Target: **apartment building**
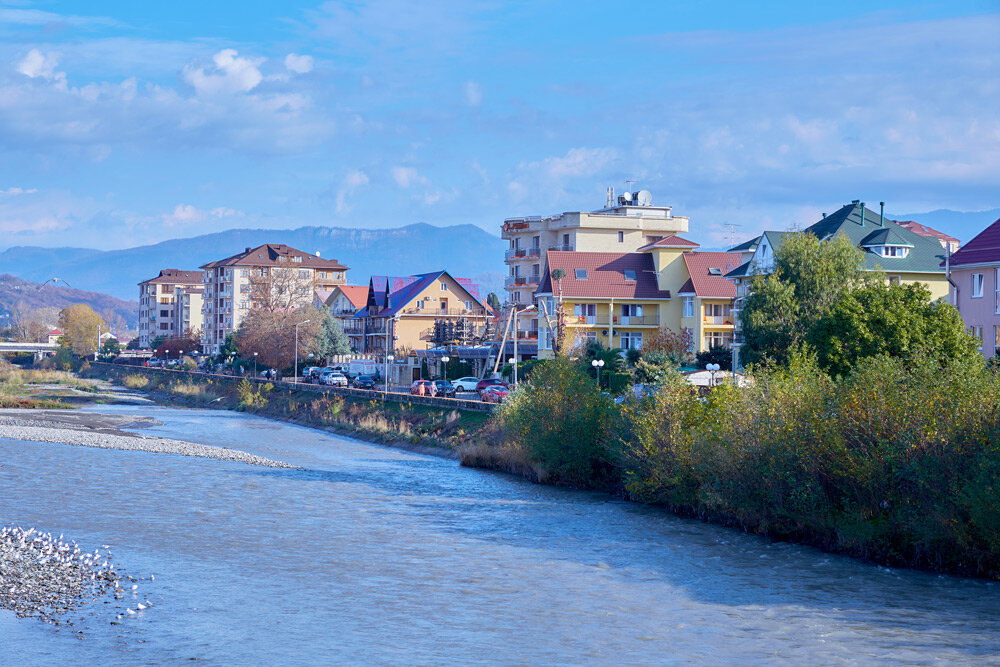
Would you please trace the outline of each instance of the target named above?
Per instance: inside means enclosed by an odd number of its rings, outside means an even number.
[[[616,197],[613,188],[608,188],[605,207],[589,212],[566,212],[548,217],[534,216],[508,218],[503,222],[501,236],[510,243],[504,258],[508,268],[505,286],[507,304],[519,308],[532,304],[534,293],[545,280],[544,267],[548,252],[580,252],[625,253],[635,252],[641,247],[670,235],[688,232],[688,217],[673,215],[671,207],[654,206],[649,191],[626,192]],[[519,330],[538,330],[537,314],[522,315]],[[534,356],[531,342],[522,347],[528,357]]]
[[[326,298],[324,303],[330,310],[331,315],[340,320],[343,328],[349,339],[352,349],[356,351],[363,349],[364,345],[363,334],[349,333],[358,329],[351,320],[358,312],[367,305],[370,286],[339,285],[332,290]]]
[[[156,277],[139,283],[140,294],[139,301],[139,347],[147,350],[155,338],[162,336],[170,338],[181,336],[189,332],[198,332],[202,329],[201,309],[202,311],[203,275],[202,271],[191,271],[175,269],[162,269]]]
[[[494,314],[480,295],[479,286],[470,280],[451,276],[446,270],[436,272],[403,277],[373,276],[370,281],[365,307],[356,313],[346,324],[345,330],[352,341],[360,341],[360,347],[355,346],[355,352],[378,355],[418,350],[449,344],[467,344],[483,337]]]
[[[843,235],[853,242],[864,254],[862,268],[868,271],[883,271],[889,284],[923,283],[934,299],[946,298],[949,293],[949,284],[944,266],[949,250],[950,237],[923,230],[919,233],[885,217],[882,209],[877,213],[867,208],[863,202],[855,200],[800,232],[810,233],[823,240]],[[725,276],[736,284],[734,351],[734,365],[739,366],[739,349],[742,345],[741,328],[739,316],[743,299],[747,296],[751,281],[755,275],[770,273],[774,268],[774,252],[792,232],[766,232],[759,236],[729,250],[742,255],[742,264]]]
[[[202,350],[206,354],[217,354],[224,344],[227,335],[238,330],[243,320],[250,311],[258,308],[275,310],[302,307],[312,303],[317,290],[331,290],[345,283],[347,267],[332,259],[328,259],[281,244],[266,244],[253,248],[248,247],[241,253],[203,265],[204,276]]]
[[[979,340],[981,352],[985,358],[1000,356],[1000,219],[998,219],[951,256],[948,265],[950,269],[951,301],[958,309],[969,333]]]
[[[549,251],[546,256],[546,275],[535,296],[542,327],[537,330],[518,331],[518,337],[538,338],[540,358],[551,357],[558,324],[559,303],[562,302],[567,345],[579,348],[591,341],[613,348],[641,350],[663,327],[690,337],[692,352],[704,351],[715,345],[730,345],[734,327],[731,310],[736,287],[723,276],[739,264],[739,254],[697,251],[698,244],[674,235],[638,247],[637,252],[619,253]],[[556,270],[562,278],[554,279],[550,276]]]

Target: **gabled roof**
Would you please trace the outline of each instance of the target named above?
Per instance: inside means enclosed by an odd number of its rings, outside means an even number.
[[[331,291],[331,295],[339,291],[344,295],[355,308],[361,308],[365,306],[367,301],[369,287],[365,286],[345,285],[337,285]]]
[[[682,256],[690,277],[689,281],[681,288],[681,292],[694,292],[699,298],[735,298],[736,294],[735,284],[725,277],[728,273],[739,266],[742,256],[738,253],[716,252],[689,252]]]
[[[392,317],[408,305],[427,287],[447,275],[462,287],[489,315],[493,310],[481,299],[478,285],[469,279],[452,277],[446,271],[442,270],[429,273],[403,277],[373,276],[370,282],[364,308],[358,311],[354,316],[355,318],[368,317]],[[373,312],[373,308],[379,309]]]
[[[913,247],[912,243],[905,239],[896,231],[892,229],[884,228],[873,232],[863,239],[860,245],[863,248],[879,246],[892,246]]]
[[[919,235],[936,239],[943,243],[949,243],[957,245],[960,243],[959,239],[934,229],[930,227],[914,221],[896,221],[900,226]]]
[[[196,270],[162,269],[156,277],[147,280],[139,283],[139,285],[150,284],[172,284],[185,285],[202,284],[203,272]]]
[[[753,262],[751,260],[742,264],[737,268],[727,273],[725,277],[729,280],[748,277],[752,275],[751,268]]]
[[[325,304],[333,292],[332,290],[320,289],[315,289],[314,292],[314,300],[319,302]]]
[[[680,237],[676,235],[671,234],[657,241],[644,245],[637,249],[638,253],[655,248],[674,248],[691,249],[700,247],[699,244]]]
[[[264,244],[253,248],[246,248],[244,252],[219,260],[202,265],[201,269],[235,266],[257,267],[262,266],[281,266],[298,267],[325,270],[338,270],[345,271],[349,268],[342,265],[334,259],[325,259],[313,254],[304,252],[283,244]],[[294,261],[295,258],[302,258],[298,261]]]
[[[756,251],[761,237],[759,236],[729,249],[729,252],[751,253]]]
[[[951,256],[950,265],[957,266],[971,264],[1000,262],[1000,218],[981,232]]]
[[[557,269],[566,271],[561,283],[563,296],[581,298],[670,299],[670,290],[658,290],[656,273],[652,255],[647,253],[624,253],[557,251],[547,251],[547,273],[535,293],[542,294],[558,294],[559,287],[551,278],[551,272]],[[587,279],[576,279],[576,269],[586,269]],[[626,280],[625,270],[635,271],[636,280]]]
[[[859,201],[847,205],[804,230],[814,234],[822,239],[844,233],[857,247],[865,245],[865,240],[875,232],[887,231],[894,238],[901,241],[900,245],[906,245],[912,248],[906,257],[886,258],[870,249],[865,249],[863,269],[872,270],[880,268],[891,273],[896,272],[917,272],[936,273],[941,271],[940,264],[944,260],[945,250],[937,240],[917,234],[888,219],[881,219],[879,214],[862,206]]]

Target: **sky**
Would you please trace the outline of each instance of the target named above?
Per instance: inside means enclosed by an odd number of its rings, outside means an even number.
[[[649,189],[655,203],[691,218],[689,237],[707,247],[725,246],[733,224],[742,239],[764,230],[806,225],[853,199],[886,203],[887,211],[982,210],[1000,207],[1000,0],[814,3],[721,1],[531,2],[405,0],[311,2],[133,1],[44,2],[0,1],[0,248],[21,245],[121,248],[237,227],[290,228],[311,225],[386,229],[416,222],[444,225],[471,223],[497,234],[504,217],[601,208],[607,186]]]

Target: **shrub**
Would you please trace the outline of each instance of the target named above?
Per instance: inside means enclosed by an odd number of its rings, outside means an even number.
[[[123,380],[123,385],[131,389],[141,389],[146,388],[149,384],[149,380],[146,376],[138,374],[129,374]]]

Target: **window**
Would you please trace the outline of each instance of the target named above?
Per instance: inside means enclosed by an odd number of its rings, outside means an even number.
[[[683,299],[683,310],[682,317],[694,317],[694,296],[684,296]]]
[[[621,349],[626,350],[642,350],[642,332],[621,332]]]
[[[574,306],[574,313],[580,323],[595,323],[596,313],[596,304],[578,304]]]
[[[159,325],[159,329],[162,330],[168,330],[169,328],[169,323],[160,323]]]
[[[731,308],[730,304],[706,304],[704,307],[706,317],[728,317],[731,312]]]
[[[567,250],[569,249],[570,241],[570,235],[568,234],[563,234],[562,237],[562,243],[564,247],[563,249]]]
[[[972,287],[971,298],[981,298],[983,295],[983,274],[979,273],[975,273],[971,275],[972,283]]]
[[[293,256],[293,261],[296,262],[301,263],[302,261],[302,257],[300,256],[295,256],[294,258]]]
[[[623,244],[624,240],[624,232],[622,231],[618,231],[618,242]]]
[[[299,270],[299,278],[309,278],[310,274],[308,270]]]
[[[720,268],[715,267],[711,267],[708,269],[709,275],[717,276],[721,276],[722,272]]]
[[[445,292],[448,291],[448,287],[447,283],[442,282],[441,284],[440,282],[440,290]]]
[[[909,248],[902,246],[895,246],[887,245],[881,247],[881,255],[884,257],[894,257],[905,258],[908,254]]]
[[[245,283],[240,285],[240,292],[246,294],[244,293],[249,293],[251,290],[251,286],[249,283]]]
[[[587,269],[575,269],[575,279],[580,280],[584,280],[588,279],[588,274]]]
[[[995,313],[1000,315],[1000,267],[995,270]]]
[[[636,274],[635,270],[628,269],[623,271],[624,277],[626,281],[636,281]]]
[[[995,343],[995,347],[1000,349],[1000,325],[994,325]]]
[[[160,310],[160,317],[168,317],[170,313],[169,314],[169,310]]]
[[[637,317],[641,318],[643,314],[643,306],[640,304],[623,304],[621,308],[621,313],[623,318],[632,317]]]
[[[415,308],[421,311],[424,307],[424,300],[420,299],[422,300],[419,300],[415,301]]]
[[[647,244],[650,244],[655,243],[661,240],[662,240],[663,236],[653,235],[649,236],[647,236],[645,240]]]
[[[470,311],[473,310],[473,302],[470,300],[465,300],[464,303],[466,310]]]
[[[582,348],[597,341],[597,332],[593,331],[586,331],[576,333],[575,347]]]
[[[983,339],[983,326],[974,325],[969,327],[969,332],[972,336],[978,340],[981,346]]]
[[[170,298],[168,297],[160,297],[159,302],[161,304],[169,304],[170,302]]]
[[[706,332],[704,338],[705,348],[708,349],[714,346],[719,346],[728,347],[731,342],[731,334],[727,332],[712,331],[714,332]]]
[[[318,271],[316,276],[320,279],[326,279],[327,277],[327,272],[325,271]]]
[[[900,277],[898,276],[888,276],[888,284],[891,286],[896,286],[900,285]]]

